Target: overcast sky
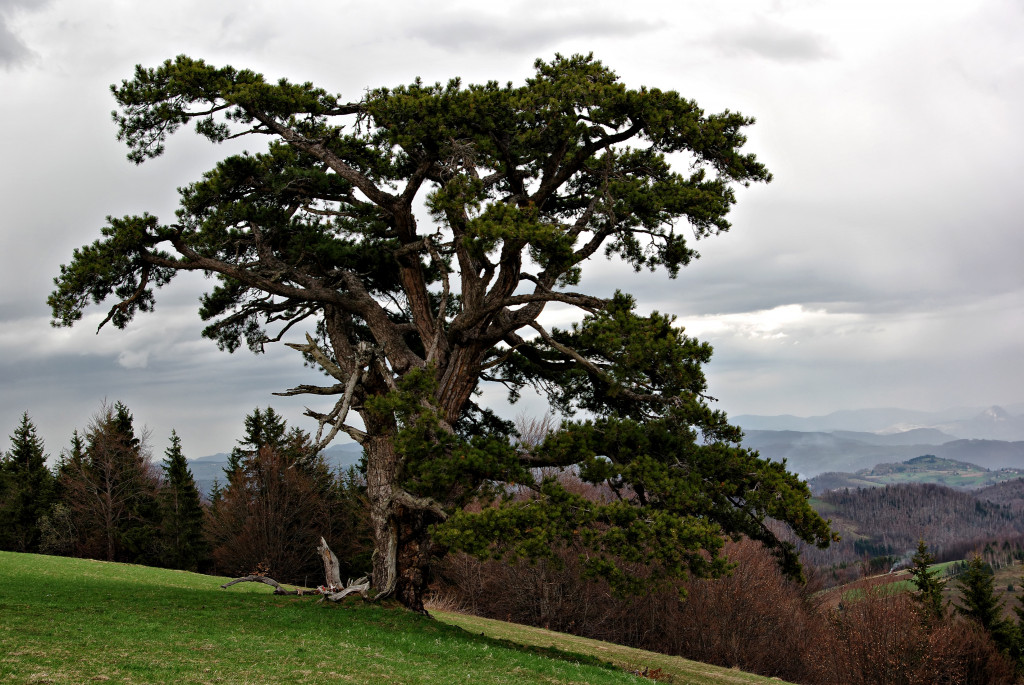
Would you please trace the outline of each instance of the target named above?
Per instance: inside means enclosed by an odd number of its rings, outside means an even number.
[[[521,81],[530,75],[534,58],[591,51],[629,84],[677,90],[711,112],[729,108],[757,118],[747,145],[775,174],[774,183],[740,191],[731,232],[699,243],[702,258],[673,281],[604,263],[589,269],[582,286],[604,293],[618,286],[637,295],[643,308],[675,313],[688,331],[713,343],[716,355],[708,370],[711,393],[728,413],[820,415],[839,409],[893,406],[929,410],[965,405],[1018,404],[1024,400],[1024,126],[1024,6],[1019,0],[842,2],[820,1],[447,2],[239,1],[0,0],[0,450],[25,410],[35,421],[52,455],[64,448],[73,428],[84,428],[103,400],[123,401],[151,431],[154,451],[161,456],[173,426],[190,457],[230,450],[250,409],[271,404],[299,426],[313,428],[301,415],[305,398],[275,398],[269,394],[312,379],[293,350],[228,355],[201,338],[196,302],[205,282],[181,278],[159,295],[156,314],[140,317],[128,330],[94,331],[103,314],[97,309],[74,329],[51,329],[45,299],[73,248],[97,238],[105,216],[144,212],[171,217],[178,187],[191,182],[227,152],[183,131],[169,141],[166,155],[135,168],[115,139],[108,85],[130,77],[137,62],[150,67],[181,53],[297,81],[310,80],[353,101],[368,88],[424,80]]]

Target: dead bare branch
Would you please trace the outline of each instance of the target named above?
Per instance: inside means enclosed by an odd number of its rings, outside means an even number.
[[[306,336],[307,344],[291,343],[285,343],[288,347],[309,355],[329,374],[336,379],[343,382],[347,381],[347,375],[337,364],[333,362],[323,350],[319,347],[311,336],[307,332]]]
[[[319,591],[302,588],[287,589],[274,579],[265,576],[255,575],[250,575],[233,580],[221,585],[221,589],[225,589],[233,585],[244,582],[255,582],[267,584],[275,588],[273,594],[278,595],[295,595],[318,594]]]

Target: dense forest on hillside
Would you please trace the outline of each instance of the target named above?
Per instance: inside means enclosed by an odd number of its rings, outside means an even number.
[[[1024,479],[1016,479],[977,490],[972,494],[980,500],[1006,506],[1018,512],[1024,512]]]
[[[830,520],[843,539],[826,550],[803,550],[803,557],[807,563],[820,568],[841,567],[873,562],[874,570],[885,570],[908,560],[919,540],[925,539],[938,560],[961,559],[972,550],[996,547],[1018,549],[1024,541],[1024,480],[1018,479],[973,492],[927,483],[893,485],[882,487],[836,490],[825,493],[813,503],[819,512]]]
[[[354,470],[332,471],[305,431],[290,427],[272,408],[256,409],[246,417],[241,435],[212,491],[203,497],[198,489],[182,445],[174,430],[161,462],[155,460],[146,430],[136,427],[131,411],[121,403],[104,404],[83,431],[75,431],[50,470],[44,445],[27,413],[11,437],[11,448],[0,456],[0,550],[73,556],[230,575],[269,574],[283,582],[319,584],[324,570],[316,548],[322,535],[340,557],[342,574],[359,575],[369,567],[370,551],[363,502],[364,481]]]

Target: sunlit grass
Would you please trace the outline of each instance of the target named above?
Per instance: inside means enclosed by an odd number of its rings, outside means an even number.
[[[265,585],[243,584],[224,590],[219,587],[224,579],[182,572],[84,560],[0,552],[0,683],[194,683],[198,684],[331,683],[486,684],[507,683],[625,684],[653,682],[622,669],[648,669],[668,683],[768,683],[769,679],[591,640],[476,618],[447,615],[438,621],[397,608],[354,602],[341,605],[320,604],[312,597],[274,596]]]
[[[173,683],[593,683],[636,683],[645,681],[582,656],[550,655],[512,647],[409,612],[357,602],[343,606],[316,604],[316,599],[273,596],[265,586],[243,585],[221,590],[222,579],[171,571],[64,558],[0,553],[0,683],[75,683],[92,682]]]

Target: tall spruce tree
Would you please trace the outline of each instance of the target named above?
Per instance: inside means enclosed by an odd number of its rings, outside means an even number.
[[[0,460],[0,549],[22,552],[38,552],[40,543],[40,520],[49,510],[54,500],[54,475],[47,467],[43,441],[38,437],[36,428],[26,411],[14,433],[10,436],[11,448]]]
[[[86,442],[84,437],[78,429],[74,429],[67,449],[62,451],[57,463],[55,491],[57,500],[62,501],[66,494],[66,483],[73,473],[82,472],[86,457]]]
[[[165,460],[163,465],[164,479],[160,489],[162,554],[161,565],[173,568],[196,571],[204,567],[209,557],[209,546],[205,538],[204,525],[205,516],[198,489],[181,448],[180,438],[172,428],[169,447],[165,451]]]
[[[935,562],[934,556],[929,553],[927,545],[924,540],[920,538],[915,555],[912,558],[913,566],[910,571],[912,578],[912,582],[918,590],[916,597],[925,610],[929,620],[941,618],[945,615],[945,605],[942,594],[946,581],[940,577],[939,572],[930,568]]]
[[[625,589],[666,578],[725,573],[724,537],[746,535],[767,544],[789,574],[800,575],[796,547],[765,521],[781,521],[809,544],[828,545],[832,532],[810,506],[807,486],[783,467],[740,447],[741,432],[712,407],[702,369],[712,349],[685,334],[672,315],[639,311],[634,298],[599,285],[581,289],[587,264],[608,256],[638,271],[662,269],[672,278],[698,255],[691,241],[726,231],[736,187],[771,180],[756,156],[742,151],[752,119],[732,111],[710,114],[676,92],[624,85],[612,71],[588,55],[539,60],[525,84],[423,84],[371,90],[361,100],[348,103],[319,88],[181,56],[114,86],[119,134],[136,164],[163,153],[167,136],[190,122],[211,142],[246,136],[270,144],[228,158],[181,192],[178,216],[166,224],[150,214],[110,219],[99,240],[76,251],[61,271],[49,300],[55,325],[73,325],[90,303],[114,300],[104,322],[124,328],[138,313],[152,311],[156,292],[182,271],[200,271],[218,278],[199,308],[207,336],[231,352],[245,344],[255,351],[304,326],[306,334],[288,343],[330,378],[323,386],[300,385],[285,393],[335,399],[334,406],[308,411],[317,422],[316,452],[343,431],[362,444],[366,457],[366,495],[374,541],[373,591],[421,611],[431,560],[456,547],[486,554],[550,555],[560,545],[587,546],[586,568]],[[520,445],[513,428],[476,403],[487,383],[508,388],[513,398],[532,385],[568,418],[557,433],[533,448]],[[612,494],[613,502],[589,502],[569,492],[539,467],[568,468]],[[567,329],[550,328],[539,319],[549,305],[576,319]],[[531,501],[509,495],[530,491]]]
[[[85,473],[85,440],[75,428],[68,449],[61,452],[56,465],[54,496],[54,504],[40,521],[41,534],[40,551],[46,554],[68,556],[83,555],[83,540],[79,530],[81,523],[75,515],[71,507],[75,491],[71,484],[76,481],[77,475]]]
[[[990,634],[998,647],[1003,651],[1012,652],[1016,649],[1018,638],[1015,624],[1003,615],[1003,602],[996,598],[994,590],[994,575],[990,567],[979,554],[974,554],[963,573],[957,578],[957,586],[961,594],[961,602],[955,606],[958,612],[975,620]]]
[[[238,469],[243,467],[246,460],[254,457],[261,447],[268,446],[278,450],[284,447],[287,428],[287,423],[272,407],[262,410],[258,406],[244,419],[245,434],[238,442],[229,455],[228,464],[224,470],[229,482],[233,475]]]

